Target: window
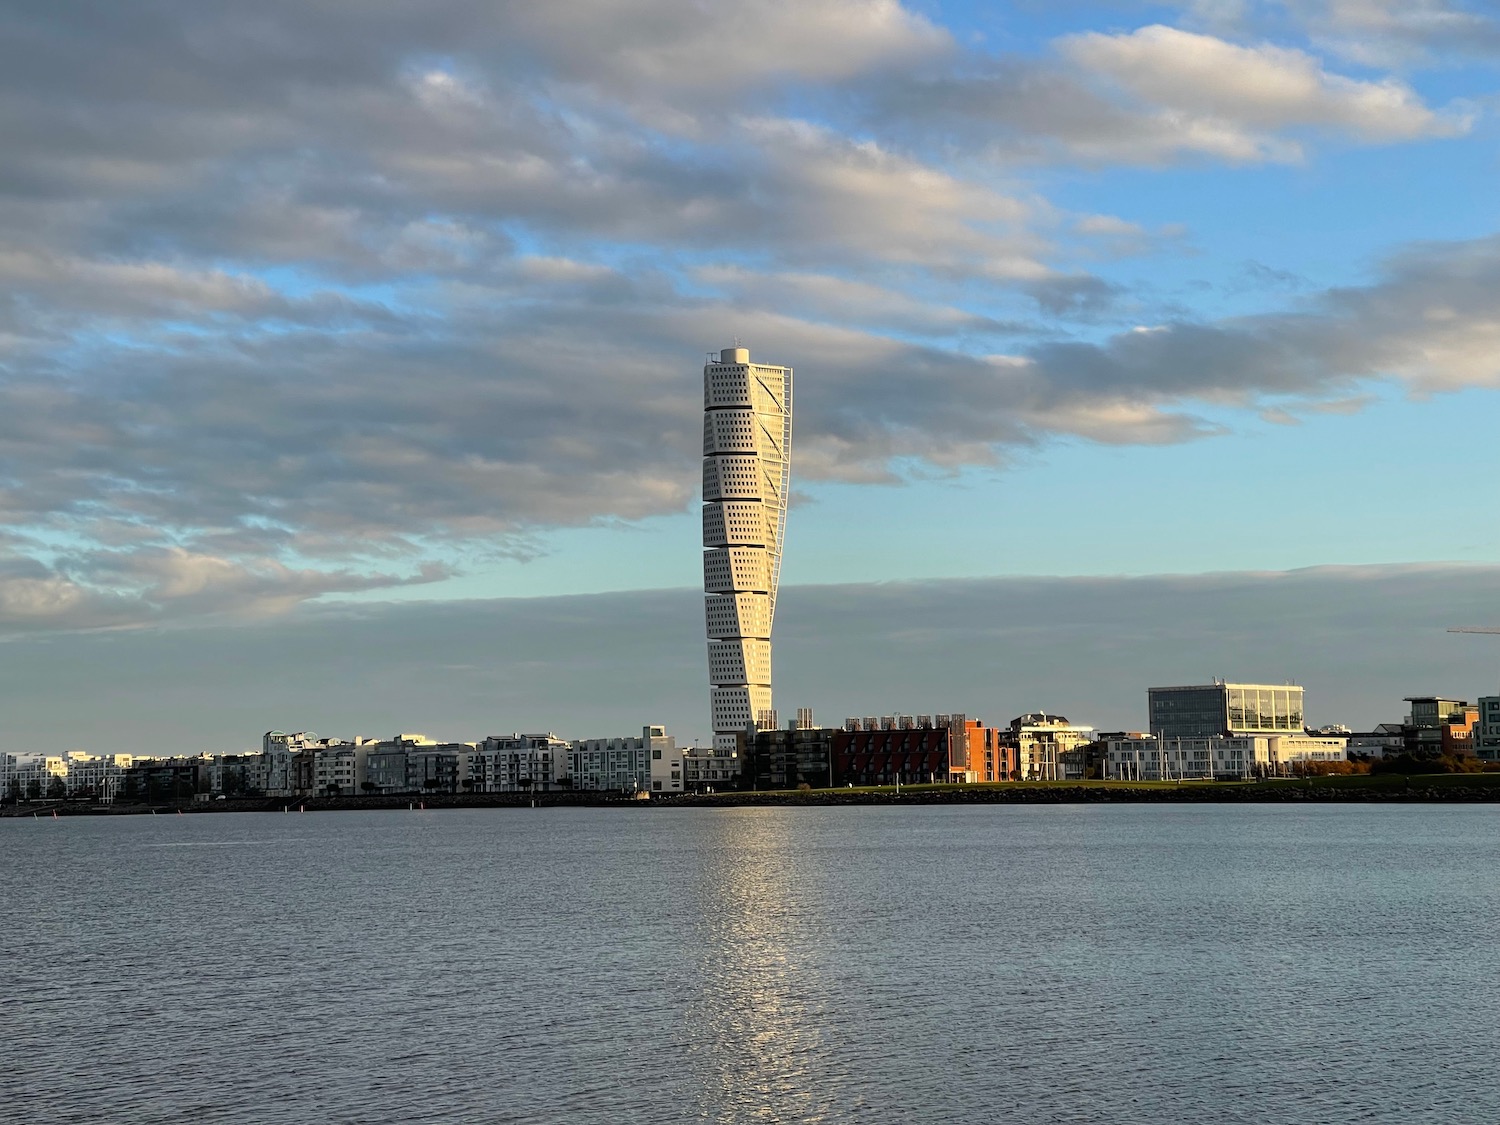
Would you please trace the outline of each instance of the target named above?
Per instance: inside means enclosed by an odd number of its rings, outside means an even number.
[[[653,760],[660,760],[662,756],[662,751],[659,749],[652,749],[652,756]]]

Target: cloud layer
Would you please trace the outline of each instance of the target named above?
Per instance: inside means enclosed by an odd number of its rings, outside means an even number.
[[[518,550],[534,530],[683,510],[693,499],[698,436],[695,358],[733,332],[800,368],[798,477],[869,482],[1004,462],[1012,450],[1067,436],[1112,443],[1174,443],[1216,432],[1206,406],[1278,410],[1352,396],[1360,383],[1395,378],[1422,392],[1494,383],[1496,241],[1410,248],[1370,284],[1237,321],[1140,315],[1141,303],[1086,269],[1088,260],[1144,253],[1178,236],[1104,212],[1073,212],[1047,199],[1039,168],[1304,161],[1319,146],[1441,141],[1471,127],[1470,112],[1428,102],[1398,75],[1345,74],[1310,48],[1165,26],[1069,34],[1028,55],[980,52],[895,0],[497,4],[214,3],[50,4],[19,0],[0,16],[0,506],[9,533],[0,556],[0,629],[112,627],[222,611],[264,613],[325,594],[439,579],[457,549]],[[1303,16],[1347,28],[1379,17],[1398,30],[1413,20],[1375,4],[1326,6]],[[1423,28],[1450,29],[1461,12],[1432,5]]]
[[[1448,635],[1444,626],[1499,624],[1500,567],[1406,566],[1138,578],[1010,579],[785,588],[778,611],[776,691],[783,713],[810,704],[821,721],[839,723],[847,715],[962,711],[1000,724],[1026,711],[1047,710],[1108,730],[1143,726],[1146,686],[1223,678],[1304,684],[1309,720],[1365,726],[1402,719],[1405,696],[1442,693],[1468,698],[1497,691],[1500,648],[1492,637]],[[701,594],[688,589],[546,599],[312,607],[256,623],[182,629],[59,635],[0,644],[0,669],[11,689],[5,752],[82,747],[119,752],[251,748],[265,729],[314,729],[325,734],[376,736],[417,729],[439,738],[470,739],[504,731],[553,729],[570,738],[626,734],[649,722],[665,722],[679,738],[707,737]]]

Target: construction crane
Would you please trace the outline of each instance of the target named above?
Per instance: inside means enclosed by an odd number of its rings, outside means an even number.
[[[1446,629],[1448,633],[1485,634],[1500,634],[1500,628],[1476,627],[1458,627]]]

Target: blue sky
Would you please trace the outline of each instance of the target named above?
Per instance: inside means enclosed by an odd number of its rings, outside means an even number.
[[[546,5],[439,0],[415,9],[275,0],[255,6],[163,0],[124,16],[104,0],[64,6],[22,0],[0,21],[0,632],[12,661],[59,634],[293,625],[308,612],[690,587],[698,583],[698,384],[703,354],[740,336],[758,358],[797,369],[795,485],[783,581],[799,586],[1045,577],[1187,575],[1431,563],[1500,565],[1490,519],[1500,402],[1500,192],[1495,191],[1500,14],[1464,0],[1289,0],[972,4],[882,0],[571,0]]]

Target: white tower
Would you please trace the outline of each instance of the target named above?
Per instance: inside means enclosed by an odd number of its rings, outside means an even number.
[[[789,489],[792,410],[792,368],[752,364],[746,347],[726,348],[704,367],[703,545],[709,672],[715,750],[733,751],[736,733],[745,731],[749,723],[776,726],[772,705],[771,635],[782,556]]]

